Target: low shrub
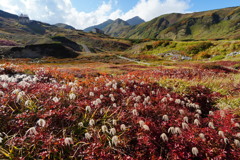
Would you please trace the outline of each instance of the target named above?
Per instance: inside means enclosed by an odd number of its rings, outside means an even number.
[[[198,44],[187,47],[186,52],[187,54],[191,55],[195,55],[201,51],[203,51],[207,49],[212,46],[213,46],[213,43],[209,42],[200,42],[202,43],[198,43]]]

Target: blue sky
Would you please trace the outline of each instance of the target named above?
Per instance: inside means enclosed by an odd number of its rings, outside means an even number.
[[[52,24],[59,23],[65,23],[73,26],[78,29],[83,29],[89,26],[95,25],[103,22],[109,19],[113,19],[121,18],[125,20],[129,19],[135,16],[139,16],[146,21],[148,21],[163,14],[172,13],[174,12],[183,13],[209,10],[235,6],[240,6],[240,0],[0,0],[0,9],[11,13],[18,14],[23,13],[29,15],[30,19],[38,20]]]
[[[189,10],[192,11],[203,11],[207,10],[223,8],[227,7],[240,6],[240,0],[191,0],[190,2],[190,6]],[[99,5],[105,1],[103,0],[72,0],[73,5],[79,10],[86,11],[84,12],[89,12],[95,10],[96,10]],[[119,0],[117,4],[113,7],[116,9],[120,9],[125,12],[126,12],[136,5],[139,0]]]

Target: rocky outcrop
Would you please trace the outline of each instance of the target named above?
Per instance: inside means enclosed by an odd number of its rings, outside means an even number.
[[[40,44],[38,45],[28,45],[24,47],[14,47],[5,53],[4,57],[9,58],[41,58],[46,57],[63,58],[74,58],[80,55],[71,49],[64,46],[60,44]]]

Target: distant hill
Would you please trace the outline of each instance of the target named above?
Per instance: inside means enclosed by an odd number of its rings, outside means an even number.
[[[114,20],[108,20],[98,25],[92,26],[85,29],[83,30],[86,32],[92,31],[95,28],[99,29],[104,31],[105,34],[112,36],[117,36],[125,30],[126,28],[140,24],[145,22],[144,20],[137,16],[125,21],[119,18],[113,21]]]
[[[134,25],[138,25],[145,22],[145,21],[138,16],[134,17],[126,21],[129,25],[134,26]]]
[[[100,24],[86,28],[87,29],[84,29],[85,32],[89,32],[93,30],[94,28],[98,28],[98,29],[102,30],[107,26],[113,22],[114,21],[110,19]]]
[[[128,22],[127,22],[119,18],[120,19],[117,19],[103,29],[104,33],[111,36],[115,37],[119,35],[123,31],[131,26],[130,25]]]
[[[54,25],[58,27],[60,28],[69,29],[70,29],[74,30],[75,28],[69,25],[62,23],[58,23]]]
[[[120,31],[113,34],[111,34],[117,37],[136,39],[152,38],[155,39],[171,39],[175,40],[192,39],[197,39],[195,40],[204,39],[240,39],[240,7],[232,7],[220,9],[201,12],[189,13],[185,14],[175,13],[163,15],[152,20],[148,22],[143,23],[133,27],[125,27],[122,29],[117,29]]]
[[[115,39],[105,35],[99,35],[90,33],[86,33],[80,30],[76,30],[74,29],[70,30],[65,28],[71,28],[71,26],[63,24],[62,27],[59,27],[45,23],[39,21],[31,20],[27,17],[23,17],[8,13],[0,10],[0,38],[1,42],[0,49],[0,57],[5,54],[5,57],[9,57],[4,53],[10,53],[1,49],[7,46],[11,48],[11,44],[14,44],[15,46],[24,48],[26,46],[38,45],[38,50],[43,51],[48,51],[45,46],[54,48],[57,45],[50,45],[56,43],[64,47],[58,47],[56,48],[61,48],[65,47],[66,48],[71,50],[74,52],[82,52],[82,44],[86,45],[92,52],[118,51],[122,51],[128,49],[131,45],[130,41],[122,40]],[[30,56],[30,52],[25,55],[27,48],[21,50],[20,56],[23,54],[25,56],[34,57],[34,55]],[[17,57],[12,54],[15,52],[11,52],[11,56],[12,57]],[[39,45],[41,44],[50,44],[48,45]],[[59,55],[54,55],[55,58]],[[52,48],[51,52],[54,50]],[[63,56],[59,56],[60,57],[65,57]]]

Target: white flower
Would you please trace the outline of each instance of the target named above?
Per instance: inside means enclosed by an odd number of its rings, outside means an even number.
[[[162,98],[161,102],[163,103],[167,102],[167,98],[165,97],[163,98]]]
[[[197,119],[195,119],[194,122],[195,125],[199,126],[200,125],[200,121]]]
[[[4,82],[3,84],[2,82],[2,87],[5,88],[9,87],[8,86],[8,84]]]
[[[134,116],[138,116],[138,113],[136,109],[135,109],[133,110],[132,111],[132,112]]]
[[[105,109],[103,108],[100,109],[100,114],[103,114],[105,111]]]
[[[139,121],[140,127],[144,127],[142,126],[146,123],[142,120]]]
[[[123,132],[124,130],[125,132],[126,128],[125,124],[121,124],[120,128]]]
[[[189,129],[189,127],[187,123],[183,122],[182,124],[182,128],[185,129]]]
[[[56,103],[58,103],[60,99],[56,97],[55,96],[52,100]]]
[[[180,109],[179,112],[182,116],[184,114],[184,110]]]
[[[200,133],[199,136],[201,139],[205,140],[205,135],[202,133]]]
[[[169,101],[173,101],[173,98],[169,98]]]
[[[73,144],[73,139],[70,137],[68,137],[64,139],[64,141],[65,145],[69,146],[69,145]]]
[[[91,92],[90,91],[89,96],[94,96],[94,94],[95,93]]]
[[[74,93],[70,93],[69,95],[69,99],[72,100],[76,99],[76,95]]]
[[[142,127],[143,129],[148,131],[149,130],[150,130],[148,126],[149,125],[144,124]]]
[[[86,112],[90,113],[91,111],[91,107],[90,106],[86,106],[85,109]]]
[[[17,96],[17,100],[15,101],[19,102],[22,98],[24,95],[25,97],[25,93],[26,92],[22,91],[20,92],[19,92]]]
[[[25,100],[25,106],[29,106],[31,104],[31,100],[27,100],[26,102]]]
[[[99,98],[92,102],[94,105],[99,105],[101,103],[101,99]]]
[[[112,122],[115,127],[117,124],[117,120],[113,119]]]
[[[91,136],[92,137],[90,133],[85,133],[85,138],[89,140],[90,138],[91,140]]]
[[[79,122],[78,125],[80,127],[84,127],[83,122]]]
[[[223,131],[219,131],[218,134],[220,136],[225,137],[224,134],[224,132]]]
[[[108,129],[106,125],[103,125],[101,128],[103,133],[108,132]]]
[[[103,99],[105,97],[102,95],[100,95],[100,99]]]
[[[138,103],[134,103],[134,106],[135,108],[139,106]]]
[[[163,115],[162,119],[165,121],[169,121],[168,115]]]
[[[176,99],[175,102],[176,104],[180,104],[181,102],[181,100],[180,99]]]
[[[193,116],[199,119],[200,117],[200,115],[198,113]]]
[[[168,132],[169,133],[170,133],[174,134],[175,132],[175,128],[173,127],[169,127]]]
[[[236,139],[234,139],[234,144],[238,147],[240,148],[240,141]]]
[[[111,128],[110,130],[110,134],[115,135],[116,133],[116,129],[115,128]]]
[[[213,111],[209,111],[209,115],[213,116],[214,114],[214,112]]]
[[[166,134],[164,133],[162,133],[160,137],[161,137],[163,141],[168,141],[168,138]]]
[[[240,124],[239,123],[235,123],[234,126],[240,128]]]
[[[224,139],[223,139],[225,144],[227,144],[229,142],[228,138],[224,137]]]
[[[41,127],[45,127],[46,123],[47,122],[43,119],[39,119],[37,122],[37,124]]]
[[[235,136],[239,138],[240,138],[240,132],[235,135]]]
[[[117,89],[117,83],[113,83],[115,84],[112,84],[112,88]]]
[[[26,132],[27,135],[28,133],[32,135],[34,134],[35,136],[37,133],[39,132],[37,132],[35,127],[30,127],[32,128],[29,128]]]
[[[180,128],[179,127],[175,127],[174,132],[176,134],[181,134],[182,132]]]
[[[197,156],[199,152],[197,148],[195,147],[193,147],[192,150],[192,154],[196,156]]]
[[[3,139],[4,138],[0,137],[0,145],[2,143]]]
[[[202,114],[202,111],[199,109],[198,109],[195,111],[199,114]]]
[[[90,119],[89,124],[91,126],[93,126],[95,123],[94,119]]]
[[[138,96],[134,98],[135,102],[139,102],[141,100],[141,96]]]
[[[117,107],[117,104],[115,103],[113,103],[113,107]]]
[[[4,92],[2,91],[0,91],[0,96],[4,96]]]
[[[116,146],[117,146],[119,142],[118,137],[119,136],[113,136],[112,139],[112,143]]]
[[[98,88],[96,87],[94,87],[94,91],[98,91]]]
[[[183,101],[181,101],[181,105],[185,105],[185,102]]]
[[[199,109],[200,108],[198,104],[195,104],[194,108]]]
[[[113,97],[111,97],[111,101],[114,102],[115,100],[115,98]]]
[[[222,118],[226,117],[225,116],[225,113],[222,109],[220,112],[221,119]]]
[[[213,122],[209,122],[208,124],[208,128],[209,127],[213,129],[215,129]]]
[[[188,123],[188,117],[186,116],[183,118],[184,122]]]

